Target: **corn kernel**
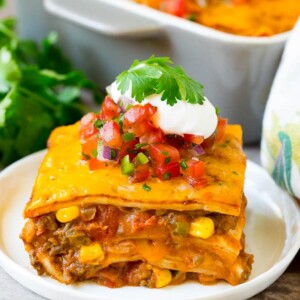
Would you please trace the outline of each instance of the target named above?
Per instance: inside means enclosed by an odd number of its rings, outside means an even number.
[[[206,239],[210,237],[214,234],[214,223],[212,219],[207,217],[199,217],[192,222],[190,227],[189,234],[193,236],[203,238],[201,239]]]
[[[172,275],[170,271],[171,270],[165,269],[161,269],[156,267],[152,267],[153,272],[155,277],[155,286],[156,288],[160,288],[166,286],[170,283],[172,279]]]
[[[69,206],[71,207],[63,208],[61,209],[56,212],[56,218],[59,222],[64,223],[69,222],[75,219],[79,216],[80,212],[79,207],[77,206]]]
[[[96,265],[103,261],[105,257],[104,251],[99,243],[94,242],[94,243],[91,244],[87,246],[81,246],[79,253],[79,259],[80,263]]]

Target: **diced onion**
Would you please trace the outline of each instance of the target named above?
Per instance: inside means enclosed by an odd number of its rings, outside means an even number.
[[[199,156],[200,155],[201,155],[205,153],[205,152],[202,146],[200,145],[196,145],[194,148]]]
[[[125,96],[121,96],[118,102],[117,103],[119,106],[121,110],[121,113],[125,113],[127,110],[128,106],[130,106],[134,105],[134,101],[130,99]]]
[[[120,154],[119,150],[112,148],[109,147],[102,144],[98,145],[98,152],[97,159],[101,161],[119,161],[120,155]]]

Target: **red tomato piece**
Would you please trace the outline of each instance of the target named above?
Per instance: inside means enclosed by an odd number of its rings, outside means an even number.
[[[129,127],[128,131],[133,133],[136,137],[140,137],[147,133],[152,131],[154,128],[151,123],[147,120],[145,120],[141,122],[137,124],[136,124],[130,128]]]
[[[174,162],[178,162],[180,157],[179,151],[174,147],[170,145],[162,143],[160,143],[150,144],[149,149],[151,158],[153,159],[156,164],[161,165],[165,165]]]
[[[204,139],[204,137],[202,136],[190,134],[184,134],[184,140],[188,142],[190,142],[194,144],[197,144],[198,145],[203,143]]]
[[[128,154],[131,161],[136,155],[135,150],[135,145],[139,143],[139,141],[136,137],[135,139],[130,141],[126,142],[123,141],[120,152],[120,160],[126,155]]]
[[[214,145],[216,137],[216,133],[213,133],[210,137],[206,138],[202,144],[200,145],[206,150],[207,150],[211,149]]]
[[[116,117],[119,117],[120,108],[119,107],[112,99],[111,97],[107,96],[106,96],[101,108],[101,115],[102,119],[107,120],[111,120]]]
[[[124,126],[123,128],[129,132],[132,132],[135,136],[140,137],[148,132],[150,132],[154,127],[150,120],[152,116],[156,113],[157,109],[157,108],[148,103],[144,106],[140,105],[136,105],[131,108],[124,114],[124,118],[123,122]]]
[[[95,158],[93,158],[88,161],[89,165],[89,169],[92,170],[96,170],[107,166],[107,164],[106,163]]]
[[[150,131],[145,133],[145,134],[140,137],[140,143],[146,143],[150,144],[155,143],[162,143],[164,140],[164,135],[161,129],[159,128],[154,128],[154,129]]]
[[[136,105],[132,107],[124,114],[124,125],[126,126],[130,126],[141,122],[147,119],[148,118],[148,114],[146,109],[144,106],[140,105]]]
[[[134,169],[133,175],[129,178],[130,183],[134,183],[144,181],[149,178],[150,173],[150,169],[148,164],[144,164],[144,165],[137,164]]]
[[[225,118],[220,118],[219,116],[218,121],[216,132],[216,141],[219,142],[223,137],[225,133],[226,128],[228,120]]]
[[[136,105],[130,108],[124,115],[124,122],[125,126],[128,126],[133,125],[137,123],[139,123],[147,119],[149,119],[157,112],[157,108],[153,106],[149,103],[148,103],[144,105]]]
[[[183,17],[185,15],[186,11],[186,7],[185,0],[166,0],[165,3],[165,10],[166,12],[179,17]]]
[[[174,134],[170,134],[165,136],[167,143],[177,148],[181,147],[184,143],[184,140],[182,136],[180,135]]]
[[[154,106],[149,103],[148,103],[144,105],[144,109],[145,108],[149,119],[156,113],[158,109],[156,109],[158,108]]]
[[[80,137],[81,139],[85,139],[92,136],[93,135],[98,132],[97,128],[95,128],[94,123],[96,121],[97,117],[94,113],[91,112],[82,117],[82,118],[80,122],[80,127],[79,131]]]
[[[154,174],[161,180],[170,180],[171,178],[178,177],[180,174],[180,166],[178,162],[172,162],[166,165],[155,165],[153,169]]]
[[[82,143],[82,149],[83,159],[87,159],[87,156],[91,158],[93,157],[93,152],[96,152],[98,147],[98,143],[100,140],[100,138],[96,135],[94,135],[87,139]]]
[[[105,146],[106,146],[117,149],[121,148],[122,142],[122,138],[120,130],[120,127],[118,123],[114,121],[110,121],[106,123],[105,123],[101,129],[100,132],[102,138]]]
[[[182,169],[182,172],[184,175],[193,179],[198,179],[204,175],[205,171],[205,165],[203,161],[199,161],[191,159],[190,159],[185,162],[187,167],[186,169]]]

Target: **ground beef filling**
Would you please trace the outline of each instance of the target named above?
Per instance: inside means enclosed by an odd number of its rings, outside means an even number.
[[[134,238],[144,240],[150,243],[158,242],[168,247],[168,253],[174,253],[176,246],[176,240],[188,239],[189,226],[193,219],[208,214],[202,211],[181,212],[166,210],[150,210],[144,211],[133,208],[121,208],[109,205],[80,206],[80,215],[75,220],[65,223],[60,223],[56,218],[55,212],[28,220],[21,235],[23,240],[30,255],[31,263],[40,275],[46,273],[67,284],[87,279],[91,279],[102,285],[113,287],[117,287],[125,285],[157,287],[157,275],[154,268],[146,262],[135,259],[134,255],[125,261],[111,261],[108,265],[95,263],[85,264],[78,262],[78,252],[81,247],[90,245],[95,242],[106,246],[105,251],[114,245],[112,251],[120,251],[128,254],[134,246]],[[215,223],[215,234],[224,234],[237,226],[237,217],[222,215],[214,213],[208,215]],[[187,276],[192,278],[199,275],[176,270],[171,270],[172,278],[170,283],[177,284],[185,280]],[[201,256],[196,254],[196,258]]]

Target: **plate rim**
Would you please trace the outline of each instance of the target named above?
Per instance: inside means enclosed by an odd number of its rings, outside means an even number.
[[[217,297],[236,296],[245,292],[257,285],[260,285],[259,291],[254,292],[252,296],[260,292],[270,285],[281,276],[296,255],[300,248],[300,230],[298,230],[295,240],[296,242],[290,247],[285,255],[276,262],[266,271],[258,275],[251,280],[223,291],[218,291],[212,295],[206,296],[204,298],[208,300]],[[59,285],[55,282],[44,280],[44,278],[33,273],[24,266],[20,265],[7,255],[1,244],[0,245],[0,264],[2,267],[9,275],[26,288],[44,297],[46,297],[39,292],[39,288],[26,285],[24,282],[29,281],[43,288],[52,290],[52,292],[57,291],[63,293],[65,296],[72,297],[84,296],[86,294],[81,291],[69,289],[65,289],[66,285]],[[42,159],[46,152],[46,149],[44,149],[29,155],[15,162],[0,172],[0,182],[12,172],[19,168],[19,166],[25,163],[29,163],[33,160]],[[251,168],[263,173],[263,176],[275,184],[270,176],[265,169],[256,163],[250,160],[247,160],[247,168]],[[290,203],[293,207],[298,212],[297,221],[300,225],[300,208],[296,202],[296,200],[285,191],[281,189],[277,185],[277,188],[291,200]],[[104,299],[105,295],[99,298],[99,295],[89,295],[90,299],[113,300],[120,300],[114,296]],[[199,296],[183,299],[185,300],[194,300],[205,299]],[[282,222],[286,223],[286,219],[284,217]],[[281,255],[284,248],[282,248]]]

